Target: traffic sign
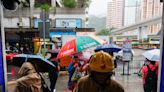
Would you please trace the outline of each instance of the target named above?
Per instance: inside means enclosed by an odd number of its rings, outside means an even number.
[[[132,46],[131,41],[128,40],[124,42],[123,47],[123,61],[131,61],[132,55],[132,51],[131,53]]]

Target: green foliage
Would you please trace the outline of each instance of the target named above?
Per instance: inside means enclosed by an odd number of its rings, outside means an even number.
[[[21,6],[24,7],[30,7],[30,1],[28,0],[21,0],[20,3]]]
[[[46,4],[43,4],[39,7],[42,9],[46,11],[49,11],[50,7],[49,5],[45,3]]]
[[[40,8],[46,11],[49,11],[50,7],[51,3],[50,5],[50,0],[35,0],[35,6],[36,8]]]
[[[102,29],[101,31],[96,34],[97,35],[109,35],[109,34],[111,30],[112,29]]]
[[[76,6],[76,1],[74,0],[64,0],[63,3],[65,7],[70,8],[75,8]]]

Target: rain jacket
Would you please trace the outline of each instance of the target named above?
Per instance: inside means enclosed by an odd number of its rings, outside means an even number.
[[[78,83],[75,88],[73,92],[124,92],[124,90],[122,86],[115,81],[111,79],[107,80],[107,84],[106,87],[102,87],[95,82],[89,75],[88,75],[84,77],[79,80]]]
[[[20,78],[16,80],[17,84],[15,91],[16,92],[42,92],[41,83],[41,78],[39,74],[38,74],[34,68],[34,67],[31,63],[27,62],[25,62],[20,69],[18,73],[18,74]]]

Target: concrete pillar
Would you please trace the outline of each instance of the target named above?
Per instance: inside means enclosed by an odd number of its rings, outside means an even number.
[[[143,41],[143,40],[148,38],[148,26],[142,26],[144,27],[139,27],[138,30],[138,39],[139,41]]]
[[[143,39],[147,39],[148,37],[148,26],[144,26],[143,28],[142,26],[142,37]]]
[[[56,0],[51,0],[51,5],[52,7],[56,7]]]
[[[141,41],[142,39],[142,27],[139,27],[138,30],[138,40]]]

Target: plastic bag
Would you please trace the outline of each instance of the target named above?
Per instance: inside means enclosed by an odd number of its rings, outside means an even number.
[[[70,79],[73,81],[77,81],[81,78],[81,74],[82,73],[78,72],[78,68],[76,68],[74,73],[73,74],[72,78]]]

